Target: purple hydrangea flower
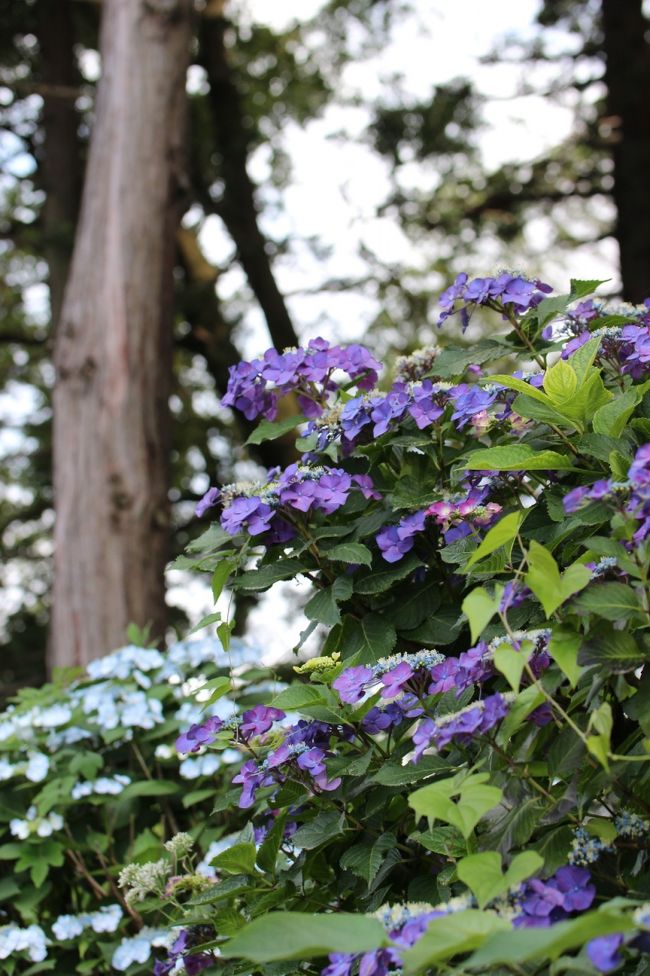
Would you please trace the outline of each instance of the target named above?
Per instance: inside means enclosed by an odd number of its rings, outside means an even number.
[[[242,716],[243,720],[239,726],[239,730],[241,737],[245,740],[253,736],[258,736],[262,735],[272,727],[273,723],[282,719],[285,717],[285,712],[279,709],[259,704],[248,710]]]
[[[403,661],[394,668],[384,673],[380,679],[383,686],[381,693],[381,698],[390,698],[400,694],[404,686],[414,674],[413,668],[407,662]]]
[[[261,534],[268,530],[274,513],[271,507],[256,496],[249,497],[237,497],[232,502],[223,512],[220,520],[222,528],[231,535],[235,535],[245,527],[252,536]]]
[[[609,935],[598,937],[589,941],[586,948],[586,953],[590,960],[597,969],[602,972],[609,972],[617,967],[624,960],[618,950],[619,950],[623,943],[624,939],[623,935],[619,933],[615,933]]]
[[[424,530],[426,519],[426,511],[420,511],[405,517],[396,525],[384,527],[376,536],[376,541],[384,559],[388,562],[397,562],[414,547],[414,535]]]
[[[257,789],[264,785],[269,785],[274,781],[271,776],[267,776],[259,770],[257,765],[254,760],[249,760],[244,763],[239,772],[233,779],[232,782],[238,784],[242,784],[243,788],[238,804],[241,809],[249,809],[254,803]]]
[[[630,482],[635,489],[650,487],[650,442],[640,447],[637,451],[628,473],[628,478]]]
[[[208,717],[203,723],[193,725],[179,736],[176,741],[176,748],[179,753],[190,753],[197,752],[200,748],[213,742],[219,732],[223,727],[223,721],[216,716]]]
[[[477,415],[486,410],[495,400],[497,396],[497,391],[489,391],[476,385],[460,384],[449,391],[449,396],[454,408],[451,419],[457,422],[457,428],[461,429]]]
[[[211,487],[204,495],[196,505],[195,513],[198,517],[202,517],[206,511],[217,504],[220,498],[221,493],[219,489],[215,487]]]
[[[360,666],[354,666],[343,671],[334,681],[332,687],[337,691],[342,702],[352,704],[358,702],[364,695],[366,685],[373,679],[373,673],[371,669],[362,665]]]

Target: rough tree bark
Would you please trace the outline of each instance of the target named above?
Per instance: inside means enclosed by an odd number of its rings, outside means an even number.
[[[606,62],[607,110],[614,128],[616,140],[613,147],[614,171],[614,201],[617,209],[616,235],[619,245],[624,298],[639,303],[650,293],[650,238],[648,234],[650,222],[650,115],[647,104],[650,97],[650,44],[648,40],[649,20],[644,16],[642,0],[602,0],[603,43]]]
[[[169,535],[168,474],[169,399],[172,344],[172,277],[184,138],[185,79],[190,47],[192,0],[103,0],[100,46],[103,67],[74,252],[55,345],[56,383],[54,393],[54,480],[56,513],[53,612],[49,665],[82,664],[122,643],[128,623],[151,624],[154,636],[162,635],[165,618],[164,577]]]

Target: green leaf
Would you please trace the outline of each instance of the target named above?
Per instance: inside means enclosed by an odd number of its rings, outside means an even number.
[[[393,833],[385,833],[375,840],[364,841],[349,848],[344,853],[340,859],[340,865],[343,869],[348,870],[364,880],[369,886],[377,874],[387,852],[395,848],[396,839]]]
[[[471,776],[459,785],[456,778],[446,779],[423,787],[409,795],[408,801],[418,818],[426,815],[431,827],[434,820],[438,819],[457,827],[467,840],[482,816],[500,802],[502,795],[501,789],[487,784],[488,774],[477,774]],[[459,800],[455,803],[450,797],[459,793]]]
[[[495,592],[492,596],[484,587],[478,587],[470,592],[465,598],[462,604],[462,609],[468,619],[470,626],[472,643],[476,641],[499,608],[502,591],[501,587],[495,587]]]
[[[301,826],[292,837],[292,841],[298,849],[312,850],[340,835],[346,830],[345,817],[337,811],[321,811],[313,820]]]
[[[435,362],[435,375],[446,378],[460,375],[469,364],[481,364],[490,359],[500,357],[508,354],[509,350],[497,342],[490,340],[481,340],[464,347],[445,347]]]
[[[205,616],[189,631],[188,636],[189,636],[208,626],[221,621],[221,612],[214,612]]]
[[[582,640],[581,636],[568,628],[564,627],[554,627],[548,649],[549,654],[568,679],[572,687],[576,686],[581,673],[581,669],[578,663],[578,653]]]
[[[336,913],[314,915],[296,912],[272,912],[255,919],[238,932],[230,942],[220,948],[222,958],[245,958],[256,963],[265,963],[286,959],[301,960],[324,956],[332,952],[356,954],[385,946],[388,940],[381,924],[374,918],[354,914]]]
[[[355,585],[355,592],[364,595],[374,595],[386,591],[396,582],[405,578],[421,565],[421,560],[413,554],[409,554],[405,559],[388,568],[379,570],[357,581]]]
[[[235,844],[222,852],[212,859],[211,863],[217,870],[230,874],[241,874],[256,875],[255,867],[257,854],[256,845],[250,841]]]
[[[631,930],[634,926],[632,918],[620,912],[604,910],[588,912],[575,919],[556,923],[552,927],[543,929],[511,929],[494,935],[470,957],[466,965],[469,969],[481,969],[494,972],[501,966],[521,966],[522,963],[556,958],[566,951],[580,947],[594,937]]]
[[[247,572],[243,574],[232,583],[233,588],[238,589],[258,591],[267,589],[278,581],[294,577],[306,569],[299,560],[292,558],[287,558],[264,566],[258,569]]]
[[[225,559],[218,564],[214,571],[212,578],[212,588],[213,598],[216,603],[229,577],[237,565],[236,561]]]
[[[217,521],[209,526],[209,528],[186,546],[186,552],[191,553],[203,553],[214,552],[227,542],[232,544],[233,537],[222,528]]]
[[[306,422],[307,418],[301,415],[288,417],[278,421],[272,421],[264,420],[258,425],[245,442],[248,445],[257,445],[269,440],[274,440],[286,434],[301,424]]]
[[[284,836],[285,825],[287,816],[287,811],[283,811],[276,819],[274,823],[257,852],[257,856],[256,861],[260,868],[266,872],[271,874],[275,873],[276,861]]]
[[[574,369],[568,362],[560,358],[554,365],[546,370],[543,380],[543,386],[544,390],[554,405],[561,405],[575,394],[578,384],[578,380]]]
[[[306,617],[311,620],[315,620],[327,626],[333,626],[341,622],[341,616],[332,585],[316,592],[307,603],[304,608],[304,612]]]
[[[571,300],[578,300],[594,293],[600,285],[606,283],[611,279],[599,280],[590,280],[570,279],[570,296]]]
[[[599,408],[593,415],[593,428],[595,432],[614,438],[618,438],[626,427],[627,422],[640,399],[636,390],[630,390],[616,396],[613,401]]]
[[[498,739],[502,746],[508,744],[512,736],[531,712],[545,701],[544,695],[539,691],[535,685],[531,685],[519,693],[515,701],[510,707],[508,715],[504,719],[499,732]]]
[[[528,563],[529,569],[525,579],[526,584],[540,601],[548,618],[569,597],[587,585],[591,579],[591,571],[582,564],[573,563],[561,576],[556,562],[551,553],[536,541],[532,541],[528,555]]]
[[[487,384],[498,383],[507,388],[512,389],[550,407],[552,406],[552,402],[548,396],[536,387],[519,378],[504,374],[490,375],[482,381],[482,385]]]
[[[201,686],[201,691],[210,690],[211,693],[209,699],[201,702],[203,707],[213,703],[233,689],[230,677],[226,676],[220,676],[206,682],[205,684]]]
[[[438,578],[419,584],[407,583],[393,591],[395,599],[390,609],[391,619],[397,630],[411,630],[417,627],[429,616],[438,609],[441,602],[440,585]]]
[[[383,764],[372,778],[372,782],[387,786],[402,786],[422,780],[442,771],[450,769],[449,762],[437,756],[424,756],[417,764],[411,763],[404,765],[398,762],[390,761]]]
[[[519,691],[522,674],[529,656],[530,648],[530,642],[524,642],[524,647],[518,651],[508,643],[504,642],[495,647],[493,658],[494,664],[497,670],[505,676],[510,686],[515,692]],[[528,643],[528,650],[526,650],[525,644]]]
[[[358,564],[370,566],[372,562],[372,556],[368,547],[360,543],[348,542],[337,545],[323,553],[328,559],[343,562],[350,564]]]
[[[516,398],[513,404],[513,411],[523,417],[536,420],[542,423],[550,424],[554,424],[558,426],[568,426],[576,430],[580,429],[580,425],[574,420],[569,418],[558,410],[548,404],[536,400],[524,394],[519,394]]]
[[[593,337],[577,349],[570,358],[571,364],[576,373],[580,386],[584,383],[591,368],[594,362],[600,346],[600,339],[597,337]]]
[[[606,582],[592,585],[573,602],[573,608],[578,611],[585,611],[611,621],[624,620],[642,613],[642,609],[635,591],[631,586],[618,582]]]
[[[467,885],[476,897],[479,908],[483,908],[491,901],[506,891],[512,886],[520,883],[535,873],[543,867],[544,861],[535,851],[527,851],[516,855],[506,873],[501,872],[501,857],[497,852],[487,851],[466,857],[457,864],[458,877]]]
[[[522,470],[526,471],[539,470],[571,470],[573,466],[569,458],[562,454],[549,450],[538,450],[523,444],[515,444],[484,449],[472,452],[463,466],[467,470],[484,470],[507,471]]]
[[[332,701],[326,694],[326,689],[321,686],[303,683],[294,683],[274,697],[271,703],[272,707],[292,711],[298,711],[306,706],[317,705],[331,705]]]
[[[467,569],[486,556],[492,553],[501,547],[513,542],[517,535],[526,514],[518,511],[505,516],[489,530],[477,548],[472,554],[465,567]]]
[[[371,613],[363,617],[360,621],[347,616],[344,623],[344,632],[341,647],[341,651],[344,657],[359,655],[359,663],[370,663],[390,654],[395,646],[397,638],[395,628],[388,618],[379,614]]]
[[[162,780],[145,780],[138,782],[134,782],[127,786],[119,796],[119,802],[126,801],[138,797],[145,797],[168,796],[178,793],[183,789],[183,785],[179,782],[175,782]]]
[[[435,964],[449,959],[456,955],[468,952],[482,945],[489,936],[510,930],[510,924],[496,915],[470,909],[433,919],[429,924],[425,933],[414,946],[403,954],[404,964],[404,972],[407,976],[428,970]]]

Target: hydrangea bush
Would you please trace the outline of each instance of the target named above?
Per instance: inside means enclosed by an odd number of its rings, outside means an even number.
[[[458,315],[464,328],[478,308],[491,324],[488,338],[472,343],[424,349],[399,362],[390,380],[366,349],[332,347],[322,339],[233,368],[225,402],[261,421],[253,439],[274,438],[295,427],[300,461],[257,482],[210,488],[198,511],[215,519],[197,546],[196,562],[212,572],[215,596],[227,585],[236,593],[267,590],[280,580],[309,580],[305,632],[323,634],[320,656],[298,667],[295,682],[236,717],[206,716],[178,736],[180,753],[206,759],[235,748],[242,758],[227,787],[213,786],[216,811],[206,819],[206,830],[228,818],[231,843],[212,860],[214,875],[205,890],[195,891],[197,853],[187,845],[182,868],[171,881],[167,862],[127,867],[122,879],[129,900],[156,894],[167,906],[174,943],[157,957],[154,972],[346,976],[385,976],[392,973],[648,973],[650,941],[650,877],[647,870],[650,806],[649,560],[650,510],[650,308],[606,304],[591,297],[600,282],[572,281],[569,295],[553,296],[545,283],[507,274],[471,280],[462,274],[441,298],[442,321]],[[297,395],[302,416],[276,421],[279,399]]]
[[[58,681],[39,690],[25,689],[0,717],[0,972],[8,974],[136,973],[150,971],[152,950],[173,943],[165,910],[156,910],[150,898],[146,926],[136,902],[128,900],[120,883],[120,866],[128,862],[150,874],[150,863],[158,863],[158,875],[167,879],[184,864],[183,836],[194,852],[192,892],[212,883],[209,858],[223,846],[227,823],[211,817],[215,788],[231,779],[228,764],[241,758],[234,750],[179,758],[170,741],[191,723],[214,716],[229,720],[281,686],[256,664],[260,653],[235,639],[226,654],[219,641],[197,639],[176,644],[164,652],[132,645],[91,663],[83,677],[62,674]]]

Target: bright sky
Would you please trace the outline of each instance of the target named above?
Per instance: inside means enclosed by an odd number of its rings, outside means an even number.
[[[291,254],[276,262],[275,271],[303,340],[323,331],[329,338],[358,339],[379,310],[372,300],[359,294],[300,295],[328,278],[362,276],[368,268],[357,252],[363,243],[383,262],[408,262],[418,268],[431,256],[415,250],[391,218],[374,218],[375,209],[389,191],[388,166],[359,141],[336,139],[335,134],[342,131],[361,140],[369,118],[364,108],[331,107],[318,119],[303,128],[288,122],[284,140],[293,164],[293,180],[283,197],[284,213],[264,218],[264,228],[271,237],[299,240],[315,236],[331,249],[331,257],[317,259],[305,245],[295,244]],[[357,60],[345,68],[340,79],[341,95],[391,98],[394,75],[401,75],[401,89],[415,99],[429,96],[433,86],[466,74],[474,79],[481,94],[496,98],[486,108],[480,148],[489,167],[517,158],[526,159],[541,155],[572,129],[572,111],[539,96],[513,98],[522,70],[512,65],[481,66],[478,61],[497,45],[506,57],[513,49],[505,36],[530,37],[539,0],[416,0],[416,17],[406,17],[394,28],[391,41],[377,57]],[[240,0],[239,6],[254,20],[279,29],[297,18],[308,20],[323,6],[323,0]],[[233,250],[216,217],[210,219],[203,233],[203,243],[210,257],[221,265]],[[242,346],[248,357],[260,354],[268,339],[260,312],[250,311]],[[613,243],[605,241],[589,256],[589,267],[594,276],[611,277],[615,259]],[[584,275],[585,254],[576,255],[575,266],[531,268],[562,287],[570,274]],[[261,187],[268,179],[268,152],[261,148],[250,161],[250,173]],[[233,296],[244,282],[241,270],[234,268],[221,278],[221,297]],[[497,242],[485,242],[486,268],[503,261]],[[567,39],[550,33],[547,38],[564,48]],[[541,67],[534,77],[542,83],[550,71]]]

